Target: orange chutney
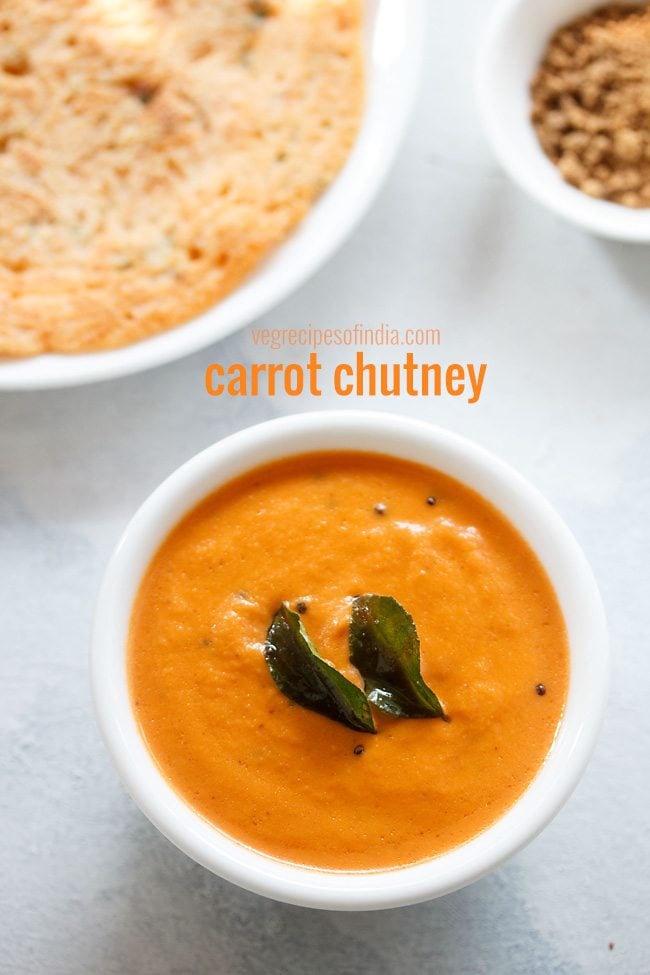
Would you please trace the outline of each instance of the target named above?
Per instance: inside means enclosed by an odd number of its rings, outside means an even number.
[[[565,624],[549,578],[529,546],[505,517],[472,489],[432,469],[377,454],[339,452],[307,454],[259,467],[219,489],[182,519],[155,554],[134,602],[128,650],[130,692],[140,730],[162,774],[187,804],[218,828],[256,850],[296,863],[331,869],[362,870],[406,865],[444,852],[486,829],[513,804],[537,773],[553,741],[566,698],[569,666]],[[378,734],[362,734],[296,704],[283,695],[271,678],[263,653],[266,631],[281,602],[306,604],[302,621],[321,655],[361,687],[362,682],[347,656],[351,598],[364,592],[394,596],[412,616],[419,632],[423,678],[439,697],[450,720],[393,718],[373,708]]]

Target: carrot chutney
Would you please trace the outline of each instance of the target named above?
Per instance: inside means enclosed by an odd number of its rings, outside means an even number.
[[[291,862],[328,869],[365,870],[401,866],[432,857],[474,837],[506,812],[537,774],[552,744],[566,702],[569,668],[568,643],[562,612],[545,570],[520,534],[497,509],[470,488],[433,469],[379,454],[340,452],[305,454],[259,467],[221,487],[186,515],[163,542],[146,572],[134,604],[127,650],[131,702],[144,739],[164,778],[189,806],[219,829],[256,850]],[[348,634],[353,598],[365,592],[395,597],[414,619],[420,639],[422,677],[438,696],[449,720],[395,718],[373,708],[377,734],[363,734],[292,702],[272,681],[264,654],[265,637],[272,618],[283,602],[299,613],[319,653],[359,687],[363,682],[349,659]]]

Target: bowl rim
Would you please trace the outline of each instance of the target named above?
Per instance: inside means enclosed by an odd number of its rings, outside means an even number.
[[[592,570],[569,529],[544,497],[516,471],[474,442],[436,426],[401,415],[361,411],[326,411],[282,417],[240,430],[200,452],[170,475],[145,501],[128,524],[108,564],[97,601],[91,651],[91,683],[97,721],[114,764],[129,793],[151,822],[181,850],[216,874],[252,892],[301,906],[337,910],[374,910],[416,903],[449,893],[484,876],[534,838],[562,807],[583,773],[594,746],[605,709],[608,675],[606,621]],[[328,871],[288,863],[252,850],[218,830],[185,805],[159,771],[140,734],[130,705],[126,671],[126,642],[132,602],[144,572],[158,546],[183,515],[219,485],[274,458],[329,449],[375,452],[425,463],[463,481],[494,503],[499,493],[498,509],[521,531],[545,567],[556,590],[569,632],[571,672],[567,705],[552,748],[537,775],[512,807],[489,828],[464,844],[430,860],[395,869],[361,872]]]
[[[401,144],[418,89],[428,21],[426,0],[364,0],[368,20],[365,33],[367,96],[361,126],[354,145],[341,171],[289,237],[271,252],[232,292],[201,314],[180,325],[126,346],[91,353],[49,354],[20,358],[0,358],[0,390],[47,389],[84,385],[134,374],[189,356],[222,339],[269,312],[296,291],[332,257],[366,214],[385,180]]]
[[[570,0],[559,19],[552,4],[545,6],[534,0],[497,0],[489,15],[479,50],[475,73],[475,92],[484,131],[501,166],[514,182],[530,196],[560,217],[598,236],[629,243],[650,243],[650,208],[636,210],[613,202],[595,199],[567,183],[534,138],[541,166],[537,168],[528,165],[519,134],[534,132],[528,119],[526,129],[522,124],[512,125],[512,114],[503,111],[504,103],[503,90],[497,79],[506,46],[504,38],[512,28],[513,21],[526,6],[535,7],[536,16],[540,17],[540,11],[547,11],[548,28],[543,35],[539,33],[540,53],[555,29],[597,6],[594,0]],[[536,65],[531,65],[528,81],[532,80]],[[632,3],[641,4],[646,0],[631,0]],[[627,0],[612,0],[624,4]]]

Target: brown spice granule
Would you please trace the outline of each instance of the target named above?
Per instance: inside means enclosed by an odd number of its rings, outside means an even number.
[[[551,40],[532,84],[532,121],[543,149],[567,182],[591,196],[635,208],[650,208],[650,4],[610,4],[599,8],[559,29]]]

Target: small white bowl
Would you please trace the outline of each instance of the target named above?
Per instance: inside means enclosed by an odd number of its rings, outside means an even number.
[[[636,210],[615,203],[594,199],[565,182],[557,168],[543,152],[530,119],[531,102],[530,85],[550,38],[559,27],[599,6],[598,0],[500,0],[491,14],[479,58],[477,76],[477,94],[486,132],[504,169],[529,194],[559,215],[597,235],[625,241],[643,243],[650,242],[650,209]]]
[[[145,340],[112,350],[68,355],[49,354],[21,359],[0,359],[0,389],[35,389],[80,385],[131,374],[179,359],[207,346],[265,314],[307,280],[340,247],[362,217],[379,190],[398,150],[416,90],[426,30],[426,0],[364,0],[366,29],[365,38],[367,96],[361,130],[345,167],[285,243],[275,249],[237,289],[197,318]]]
[[[98,721],[112,758],[129,792],[149,819],[180,849],[218,875],[253,892],[298,905],[339,910],[367,910],[401,906],[440,896],[482,877],[531,840],[561,808],[581,776],[593,748],[605,706],[607,673],[606,623],[593,575],[573,536],[545,499],[516,472],[475,444],[429,424],[385,413],[340,412],[302,414],[270,421],[235,434],[205,450],[172,474],[145,502],[127,528],[107,568],[97,606],[92,649],[92,681]],[[256,466],[286,456],[321,450],[375,451],[432,466],[473,487],[502,511],[527,539],[545,567],[556,590],[568,630],[570,650],[570,680],[566,709],[549,755],[532,783],[509,811],[490,828],[463,845],[433,859],[400,869],[366,872],[328,871],[295,865],[258,853],[227,836],[189,808],[161,775],[140,734],[130,705],[126,665],[126,644],[132,604],[149,561],[168,533],[193,506],[222,484]]]

